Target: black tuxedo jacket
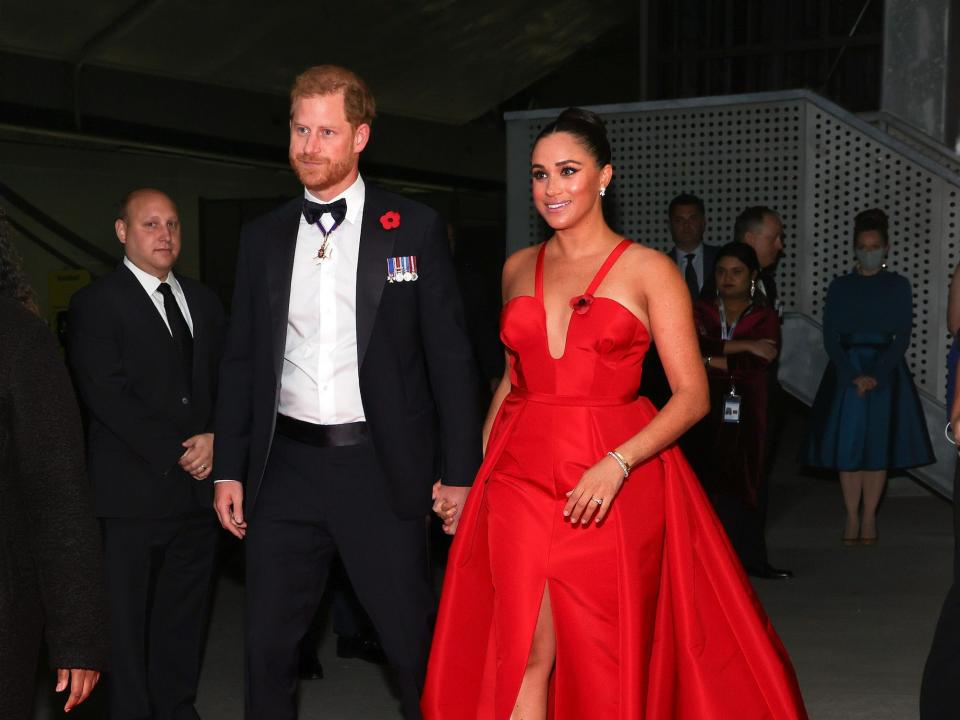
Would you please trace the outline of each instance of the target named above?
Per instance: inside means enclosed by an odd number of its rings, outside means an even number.
[[[400,517],[414,517],[430,511],[430,485],[440,477],[446,485],[471,485],[481,457],[480,411],[476,396],[477,376],[450,254],[444,220],[430,208],[366,183],[357,275],[356,318],[360,392],[366,419],[376,453],[387,478],[393,507]],[[233,306],[222,366],[216,416],[216,478],[245,481],[246,512],[253,512],[274,434],[287,329],[291,277],[303,199],[298,197],[242,229]],[[387,283],[387,257],[417,256],[418,281]],[[400,227],[385,229],[380,219],[388,210],[400,213]]]
[[[184,389],[174,340],[151,299],[131,271],[121,264],[116,270],[72,296],[68,326],[68,358],[88,416],[88,466],[94,489],[95,513],[102,517],[165,517],[212,506],[212,480],[196,481],[176,463],[185,451],[181,443],[192,435],[211,431],[218,368],[225,324],[222,307],[215,294],[197,281],[177,275],[190,309],[194,337],[192,393]]]
[[[714,269],[716,258],[719,251],[719,246],[711,245],[703,243],[703,280],[699,298],[706,299],[710,299],[716,296],[716,289]],[[676,262],[679,262],[679,258],[680,254],[675,245],[667,254]],[[681,275],[685,271],[681,265]]]

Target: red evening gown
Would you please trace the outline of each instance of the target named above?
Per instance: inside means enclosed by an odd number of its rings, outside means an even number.
[[[783,720],[807,717],[787,653],[772,628],[693,473],[674,445],[632,469],[601,525],[574,526],[562,516],[566,495],[588,468],[647,424],[657,412],[647,399],[637,397],[643,359],[651,338],[641,320],[616,301],[593,295],[628,243],[625,239],[607,258],[569,322],[564,354],[555,360],[549,353],[543,299],[543,246],[536,262],[536,296],[519,296],[504,305],[500,333],[510,356],[512,390],[502,404],[490,434],[486,456],[467,501],[450,554],[422,704],[425,720],[508,720],[519,691],[545,586],[549,588],[557,644],[556,663],[550,689],[550,717],[556,720]]]

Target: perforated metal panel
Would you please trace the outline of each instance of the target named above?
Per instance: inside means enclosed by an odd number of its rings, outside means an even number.
[[[731,240],[735,216],[747,206],[762,204],[778,210],[784,222],[786,251],[778,266],[778,284],[786,308],[820,321],[826,289],[833,279],[853,268],[852,229],[855,213],[872,206],[886,210],[891,222],[889,268],[909,278],[914,292],[914,333],[907,359],[920,388],[942,399],[947,346],[946,301],[950,273],[960,258],[960,179],[915,151],[813,94],[799,91],[752,96],[594,107],[607,121],[614,157],[615,177],[608,209],[608,222],[621,233],[654,248],[669,249],[667,210],[669,200],[683,190],[704,198],[707,210],[707,242],[721,244]],[[536,134],[558,111],[508,114],[508,250],[544,239],[546,229],[530,202],[528,171],[529,153]]]

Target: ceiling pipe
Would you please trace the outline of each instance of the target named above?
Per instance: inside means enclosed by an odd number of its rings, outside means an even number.
[[[136,25],[148,14],[161,4],[163,0],[138,0],[132,6],[106,26],[102,28],[86,41],[77,54],[73,69],[73,93],[74,123],[76,130],[82,131],[82,103],[81,80],[82,70],[98,51],[104,47],[111,41]]]

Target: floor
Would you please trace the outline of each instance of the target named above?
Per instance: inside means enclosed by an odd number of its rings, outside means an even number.
[[[793,581],[755,581],[755,586],[794,663],[812,720],[905,720],[916,718],[920,678],[940,606],[949,584],[952,553],[951,505],[904,478],[893,478],[882,508],[879,543],[872,547],[843,547],[840,542],[843,514],[838,486],[831,477],[804,472],[794,460],[804,421],[803,412],[795,408],[785,426],[773,474],[768,537],[772,563],[795,571]],[[301,719],[375,720],[401,717],[383,671],[360,661],[338,659],[328,632],[319,650],[326,678],[301,684]],[[219,577],[197,709],[205,720],[235,720],[242,716],[242,585],[227,572]],[[35,719],[64,717],[44,688],[39,689]],[[102,718],[102,699],[95,698],[69,715],[78,718]]]

